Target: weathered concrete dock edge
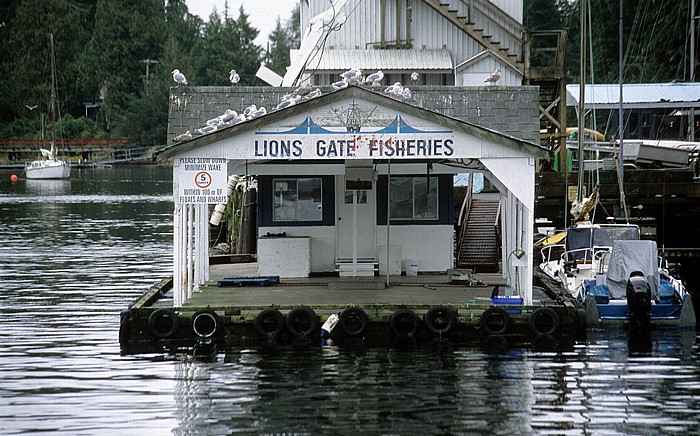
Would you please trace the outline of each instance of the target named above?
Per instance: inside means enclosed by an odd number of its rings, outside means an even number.
[[[546,337],[573,337],[586,333],[585,313],[570,303],[532,306],[512,305],[493,305],[490,299],[475,299],[462,304],[429,305],[425,304],[369,304],[340,307],[336,305],[318,304],[306,306],[281,304],[274,305],[188,306],[173,309],[168,293],[172,287],[172,279],[166,279],[152,286],[126,310],[122,312],[119,335],[122,351],[128,354],[135,354],[194,347],[204,343],[222,350],[229,346],[237,346],[276,343],[307,342],[313,344],[322,344],[322,325],[332,313],[340,316],[340,322],[325,339],[338,344],[348,341],[361,341],[367,346],[392,346],[408,344],[425,344],[437,340],[448,340],[454,343],[468,343],[495,337],[531,340]],[[301,317],[290,324],[290,316]],[[262,314],[267,316],[265,320],[260,320]],[[315,319],[303,319],[307,315]]]

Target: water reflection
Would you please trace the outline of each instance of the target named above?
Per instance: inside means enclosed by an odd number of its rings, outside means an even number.
[[[424,346],[399,341],[390,348],[372,348],[359,341],[326,346],[298,344],[219,350],[221,354],[169,352],[122,356],[118,343],[119,313],[150,285],[171,274],[172,222],[171,169],[126,168],[77,172],[68,191],[54,194],[33,191],[21,181],[14,185],[0,179],[0,344],[0,418],[3,434],[37,433],[84,434],[254,434],[277,433],[324,434],[366,433],[371,434],[696,434],[700,432],[700,356],[694,331],[660,331],[643,338],[632,338],[625,332],[590,332],[585,342],[542,337],[527,345],[497,337],[470,345],[456,345],[444,340]]]
[[[26,182],[27,193],[44,196],[52,196],[65,195],[71,192],[71,180],[43,180],[27,179]]]

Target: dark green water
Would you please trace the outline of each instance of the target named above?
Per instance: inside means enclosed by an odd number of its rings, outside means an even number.
[[[545,341],[524,346],[497,340],[458,348],[441,342],[421,349],[367,349],[363,347],[274,347],[233,349],[205,363],[185,354],[121,355],[118,343],[119,312],[153,283],[169,275],[172,261],[172,185],[170,168],[141,167],[75,171],[69,182],[10,182],[8,173],[0,173],[0,434],[213,434],[697,434],[700,430],[700,353],[695,332],[655,332],[647,342],[630,341],[626,333],[590,334],[586,342],[563,344]]]

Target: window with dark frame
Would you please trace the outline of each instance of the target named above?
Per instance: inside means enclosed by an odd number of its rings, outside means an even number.
[[[390,198],[391,220],[438,220],[438,179],[435,177],[391,177],[391,191]]]
[[[322,178],[280,178],[273,180],[272,192],[273,196],[273,211],[272,222],[280,222],[319,221],[323,221],[322,194]]]

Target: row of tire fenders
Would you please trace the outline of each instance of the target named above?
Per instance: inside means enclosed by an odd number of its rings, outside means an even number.
[[[285,316],[280,310],[273,308],[264,309],[255,318],[253,324],[256,330],[265,338],[275,338],[285,330],[293,336],[300,338],[307,338],[319,333],[319,316],[309,307],[301,306],[290,310]],[[400,309],[393,313],[389,320],[389,327],[395,336],[401,338],[412,338],[423,325],[432,335],[441,336],[449,334],[457,324],[457,318],[454,310],[444,306],[436,306],[429,309],[421,319],[415,312],[409,309]],[[350,306],[340,312],[330,314],[320,329],[321,338],[328,337],[338,327],[346,337],[359,337],[364,334],[369,324],[369,317],[361,307]],[[487,335],[500,335],[508,333],[514,323],[510,311],[500,307],[493,306],[486,309],[480,316],[479,328]],[[173,336],[179,327],[180,319],[176,312],[169,308],[160,308],[153,311],[148,318],[148,329],[155,337],[163,339]],[[557,312],[546,306],[536,308],[530,313],[527,320],[528,327],[533,334],[545,336],[553,334],[560,328],[560,320]],[[222,321],[215,311],[208,309],[201,309],[193,314],[190,319],[190,325],[197,338],[212,338],[222,329]]]

